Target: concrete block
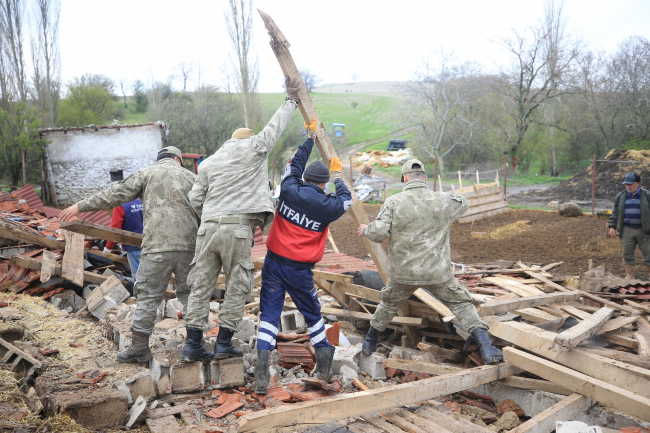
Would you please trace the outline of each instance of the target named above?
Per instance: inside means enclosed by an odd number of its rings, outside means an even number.
[[[256,320],[251,317],[245,317],[242,321],[240,328],[234,335],[234,337],[242,341],[249,341],[250,337],[256,334]]]
[[[146,416],[147,402],[141,395],[133,405],[128,413],[128,420],[126,424],[126,428],[130,428],[134,425],[139,424],[143,422]]]
[[[182,326],[183,322],[177,319],[167,318],[155,324],[153,332],[155,334],[160,334],[171,333],[177,329]]]
[[[91,389],[80,389],[73,392],[67,391],[51,394],[48,399],[47,410],[47,415],[53,417],[57,415],[68,415],[79,424],[91,431],[95,430],[113,428],[117,425],[123,424],[126,418],[128,407],[127,403],[128,399],[127,394],[118,390],[109,389],[98,392]]]
[[[13,370],[25,374],[26,376],[30,376],[43,367],[42,363],[24,351],[19,349],[13,345],[2,339],[0,339],[0,360]]]
[[[158,395],[163,396],[167,394],[167,393],[171,391],[171,382],[170,378],[168,374],[162,376],[157,382]],[[157,403],[157,401],[153,403]],[[153,406],[152,409],[154,408]]]
[[[177,394],[184,393],[189,393],[203,390],[205,381],[205,376],[202,362],[198,362],[173,364],[170,369],[171,386],[172,392]]]
[[[359,370],[364,371],[371,376],[373,380],[382,380],[386,379],[385,371],[382,362],[386,359],[382,354],[374,353],[369,356],[367,356],[362,353],[361,352],[359,360]]]
[[[346,337],[352,346],[353,345],[362,344],[364,340],[364,337],[357,336],[351,335],[353,336],[346,336]]]
[[[361,346],[347,346],[345,347],[336,347],[334,357],[332,363],[332,374],[340,374],[340,368],[345,365],[349,367],[353,370],[358,373],[359,369],[358,364],[361,352]]]
[[[292,310],[281,313],[280,322],[280,329],[282,333],[287,333],[291,332],[298,333],[304,333],[307,329],[304,317],[298,310]]]
[[[135,400],[139,397],[143,397],[148,402],[153,400],[156,396],[156,387],[151,370],[146,369],[124,380],[129,389],[132,399]]]
[[[182,317],[183,309],[182,303],[177,299],[172,299],[167,301],[165,308],[165,317],[174,319],[178,319],[178,313],[182,313],[180,317]]]
[[[66,310],[71,307],[74,312],[81,308],[85,305],[85,301],[82,297],[77,296],[74,290],[69,289],[62,292],[51,297],[51,301],[58,309]],[[60,303],[56,303],[54,299],[59,299]]]
[[[91,314],[99,319],[103,319],[107,308],[122,304],[130,295],[128,291],[124,288],[122,284],[116,284],[109,288],[107,292],[103,293],[103,297],[100,302],[95,305],[89,310]],[[99,286],[93,293],[101,289]],[[92,294],[88,296],[94,296]]]
[[[244,386],[244,369],[243,358],[230,358],[228,359],[210,361],[210,369],[211,383],[213,388],[218,389],[229,387],[240,386]]]
[[[87,298],[93,290],[97,288],[99,286],[95,284],[89,284],[85,286],[84,285],[82,294],[83,298]]]
[[[90,313],[94,316],[100,320],[104,318],[106,309],[119,305],[110,298],[106,297],[100,301],[94,308]]]
[[[116,320],[121,321],[129,321],[132,316],[131,312],[131,308],[128,305],[122,304],[118,306],[117,305],[117,310],[115,314],[116,318]]]
[[[167,351],[154,351],[152,354],[152,358],[149,363],[149,368],[151,372],[153,380],[158,381],[161,377],[165,375],[169,375],[170,371],[171,364],[169,354]]]
[[[346,365],[344,365],[340,367],[339,374],[341,377],[342,383],[344,387],[346,387],[350,385],[353,380],[357,375],[357,372],[355,371],[351,368]]]
[[[578,421],[556,421],[556,433],[602,433],[601,427],[597,426],[589,426],[585,423]]]

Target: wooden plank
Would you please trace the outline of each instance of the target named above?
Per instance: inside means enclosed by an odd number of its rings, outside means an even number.
[[[561,385],[577,393],[590,398],[602,404],[616,409],[646,421],[650,421],[650,399],[630,391],[570,369],[563,366],[510,347],[505,347],[503,351],[506,362],[531,373]]]
[[[479,315],[482,316],[493,315],[512,311],[524,308],[536,307],[540,305],[544,305],[575,300],[578,300],[581,296],[580,292],[574,291],[575,292],[554,293],[510,299],[503,300],[501,301],[497,300],[486,303],[479,306],[478,311]]]
[[[556,316],[539,309],[533,308],[525,308],[523,309],[515,310],[514,313],[521,315],[523,319],[536,323],[541,323],[546,322],[550,320],[554,320],[557,318]]]
[[[638,348],[637,348],[639,356],[650,357],[650,346],[647,335],[640,332],[635,332],[634,334],[637,340]]]
[[[396,425],[405,431],[412,433],[428,433],[428,431],[421,428],[411,423],[397,414],[395,410],[392,411],[380,412],[379,415]],[[446,429],[445,432],[449,432]]]
[[[460,363],[464,360],[466,356],[462,352],[455,350],[451,350],[440,347],[426,343],[421,342],[416,345],[420,350],[434,354],[436,356]]]
[[[638,347],[637,341],[633,334],[629,335],[616,331],[612,331],[602,334],[603,339],[610,344],[617,345],[633,349],[637,349]]]
[[[535,293],[526,286],[522,284],[521,287],[508,280],[495,276],[491,277],[485,277],[484,280],[493,284],[519,296],[524,297],[534,296],[544,294],[544,293],[534,288]]]
[[[573,392],[561,386],[545,380],[527,378],[516,376],[511,377],[499,380],[498,382],[504,385],[522,389],[542,391],[547,392],[564,395],[569,395]]]
[[[86,307],[91,311],[103,300],[104,296],[110,292],[114,287],[121,284],[120,279],[115,276],[110,276],[108,279],[90,293],[86,299]]]
[[[398,385],[354,393],[339,395],[326,399],[281,406],[256,412],[240,418],[238,422],[238,432],[244,432],[265,431],[281,425],[309,423],[316,424],[323,424],[334,421],[373,412],[380,411],[454,393],[487,383],[516,374],[519,370],[506,363],[473,368],[450,374]]]
[[[84,276],[84,236],[81,234],[72,232],[65,230],[64,234],[66,241],[62,265],[62,277],[83,288]]]
[[[629,365],[633,368],[636,367],[640,367],[637,374],[650,381],[650,360],[645,357],[642,357],[635,354],[604,348],[586,345],[581,345],[579,348],[580,350],[591,354],[598,355],[607,359],[618,361],[625,365]]]
[[[564,292],[572,291],[572,289],[569,289],[562,286],[552,281],[541,274],[541,273],[529,271],[524,272],[533,278],[537,279],[541,281],[559,291]]]
[[[589,317],[590,318],[585,318],[581,323],[568,329],[557,335],[555,339],[555,347],[560,350],[565,351],[571,350],[578,344],[584,340],[594,335],[611,316],[614,312],[613,308],[604,307]]]
[[[556,421],[562,421],[571,420],[581,413],[588,409],[594,403],[591,399],[578,394],[574,393],[552,406],[543,411],[514,429],[511,430],[507,433],[550,433],[556,429]]]
[[[132,246],[141,247],[143,235],[141,234],[115,228],[80,220],[72,220],[74,221],[63,222],[60,228],[70,231],[82,234],[94,238]]]
[[[598,379],[606,381],[615,385],[632,391],[650,398],[650,382],[646,379],[650,378],[650,372],[643,369],[601,356],[596,355],[577,348],[569,352],[557,350],[554,346],[554,338],[556,334],[528,324],[515,322],[497,322],[487,318],[486,322],[490,328],[490,334],[558,363]]]
[[[624,316],[611,319],[604,324],[596,334],[597,335],[601,335],[607,332],[613,331],[636,322],[639,318],[639,316]]]
[[[636,302],[626,299],[622,300],[627,304],[631,306],[633,308],[646,313],[650,313],[650,308],[647,307]]]
[[[633,308],[621,305],[592,294],[581,290],[582,296],[595,300],[609,307],[626,312],[630,314],[638,314],[637,310],[633,309]]]
[[[461,336],[453,334],[440,333],[425,331],[420,331],[420,335],[433,338],[440,338],[445,339],[456,340],[465,341]]]
[[[583,320],[588,319],[593,315],[569,305],[560,305],[559,308],[564,311],[565,311],[576,318],[576,319]],[[579,292],[577,293],[581,296]]]
[[[427,373],[433,375],[442,375],[464,371],[461,368],[440,364],[415,361],[393,358],[389,358],[385,360],[386,367],[396,368],[401,370]]]
[[[258,9],[267,30],[271,38],[271,46],[282,70],[284,76],[298,79],[300,83],[299,99],[298,106],[306,123],[311,123],[312,119],[316,119],[316,144],[321,154],[324,163],[329,167],[331,159],[337,156],[336,152],[317,112],[289,50],[290,45],[286,38],[271,17]],[[370,241],[367,237],[362,237],[383,280],[387,282],[388,258],[381,244]],[[352,194],[351,216],[357,228],[360,224],[369,224],[368,217],[344,170],[340,176]]]
[[[348,311],[341,309],[326,307],[321,307],[321,313],[324,315],[334,315],[338,317],[353,318],[363,320],[372,320],[373,314],[358,312]],[[398,325],[425,327],[427,326],[427,322],[426,318],[407,317],[395,316],[390,323]],[[285,303],[285,307],[297,309],[294,303],[290,302]]]
[[[16,255],[11,258],[10,262],[15,265],[26,268],[40,270],[42,269],[42,260]],[[84,280],[91,283],[96,284],[101,284],[109,277],[102,275],[86,271],[84,271]],[[54,271],[55,274],[60,276],[62,273],[62,266],[56,264]]]
[[[402,433],[405,431],[400,428],[394,425],[389,423],[378,415],[376,414],[368,414],[361,417],[369,423],[382,430],[389,433]]]
[[[506,212],[510,210],[506,201],[498,203],[489,203],[484,205],[480,205],[472,209],[468,209],[467,213],[460,217],[458,221],[461,223],[464,223],[473,219],[480,219]]]
[[[437,433],[452,433],[452,432],[428,419],[414,414],[406,410],[400,408],[393,411],[403,419],[422,430],[426,432]]]
[[[487,429],[463,419],[462,418],[456,419],[452,416],[449,416],[428,406],[423,406],[415,411],[415,414],[431,421],[437,425],[445,428],[454,433],[495,433],[491,430]]]
[[[9,239],[43,246],[55,250],[63,250],[65,247],[65,242],[63,241],[48,239],[47,237],[19,230],[14,228],[9,225],[0,222],[0,238]]]
[[[448,322],[452,321],[455,317],[454,315],[447,307],[434,297],[424,290],[420,288],[416,290],[413,294],[436,312],[442,316],[442,322]]]
[[[50,280],[51,277],[54,272],[56,265],[56,261],[54,253],[48,250],[43,250],[43,263],[41,269],[40,281],[44,283]]]

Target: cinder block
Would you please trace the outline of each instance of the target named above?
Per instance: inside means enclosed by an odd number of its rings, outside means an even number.
[[[280,325],[281,332],[286,333],[292,332],[297,333],[302,333],[306,332],[307,328],[305,322],[304,317],[299,311],[295,310],[291,310],[282,313],[280,319]]]
[[[240,330],[235,333],[234,337],[242,341],[248,341],[252,335],[256,335],[256,322],[254,318],[250,317],[245,317],[242,321],[240,328]]]
[[[157,382],[158,395],[163,396],[170,392],[170,387],[171,383],[170,378],[168,374],[162,376]],[[157,403],[157,400],[156,402],[153,403]]]
[[[111,307],[122,304],[130,295],[128,291],[124,288],[122,284],[115,284],[108,288],[107,292],[96,292],[102,290],[101,286],[96,288],[89,296],[87,299],[104,295],[99,302],[95,303],[89,301],[92,306],[89,305],[89,310],[91,314],[99,319],[103,319],[105,314],[105,310]]]
[[[364,371],[371,376],[373,380],[381,380],[386,379],[385,370],[382,363],[386,358],[382,354],[374,353],[369,356],[367,356],[362,353],[361,352],[359,360],[359,370]]]
[[[2,339],[0,339],[0,360],[13,370],[26,374],[26,376],[30,376],[35,373],[35,371],[43,367],[42,363],[31,356],[24,351],[19,349],[13,345]]]
[[[126,424],[126,428],[130,428],[134,425],[139,424],[143,422],[146,416],[146,412],[147,404],[146,400],[141,396],[139,396],[133,405],[128,413],[128,420]]]
[[[127,414],[128,407],[127,403],[128,399],[127,394],[121,391],[108,389],[99,392],[89,389],[81,389],[72,393],[68,391],[55,393],[49,396],[47,407],[47,415],[53,417],[60,414],[69,416],[88,430],[96,430],[110,428],[123,424]]]
[[[136,400],[140,395],[148,402],[154,399],[156,395],[156,389],[151,370],[146,370],[141,372],[126,379],[125,382],[129,389],[132,399]]]
[[[161,334],[170,333],[178,328],[183,325],[180,320],[176,319],[167,318],[155,324],[153,332],[155,334]]]
[[[244,369],[243,358],[229,358],[231,359],[215,360],[211,361],[210,366],[210,372],[212,387],[218,389],[229,387],[240,386],[244,386],[244,378],[245,374]]]
[[[357,375],[357,372],[345,365],[344,365],[340,367],[339,374],[341,377],[342,384],[346,387],[350,385],[353,380]]]
[[[170,369],[171,385],[172,393],[189,393],[203,390],[205,381],[205,377],[203,364],[198,361],[197,362],[187,363],[181,363],[172,365]]]
[[[340,374],[340,368],[345,365],[349,367],[358,373],[359,369],[358,363],[361,352],[360,346],[348,346],[344,347],[336,347],[334,357],[332,363],[332,374]]]
[[[161,377],[165,375],[169,375],[170,371],[171,363],[169,357],[168,351],[154,351],[152,354],[152,358],[149,363],[149,367],[154,381],[158,381]]]
[[[353,336],[346,336],[346,337],[352,346],[353,345],[362,344],[364,340],[364,337],[357,336],[351,335]]]

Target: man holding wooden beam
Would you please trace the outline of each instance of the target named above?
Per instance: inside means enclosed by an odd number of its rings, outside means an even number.
[[[388,198],[374,221],[367,225],[361,224],[358,229],[359,237],[365,236],[377,244],[390,237],[388,280],[380,295],[380,302],[371,321],[371,325],[362,347],[362,353],[369,355],[376,350],[380,334],[387,326],[407,299],[419,288],[427,290],[454,313],[479,347],[484,361],[489,364],[503,361],[502,351],[493,346],[486,332],[488,326],[480,319],[469,292],[455,279],[451,266],[449,235],[449,225],[468,209],[469,203],[464,196],[451,193],[429,191],[423,163],[415,158],[405,162],[402,167],[403,192]]]

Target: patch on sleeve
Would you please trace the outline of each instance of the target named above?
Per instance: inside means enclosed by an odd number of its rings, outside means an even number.
[[[463,196],[458,194],[452,193],[449,194],[449,195],[451,199],[455,200],[462,203],[463,201]]]
[[[347,200],[345,201],[344,202],[344,210],[347,211],[352,205],[353,201],[351,200]]]

